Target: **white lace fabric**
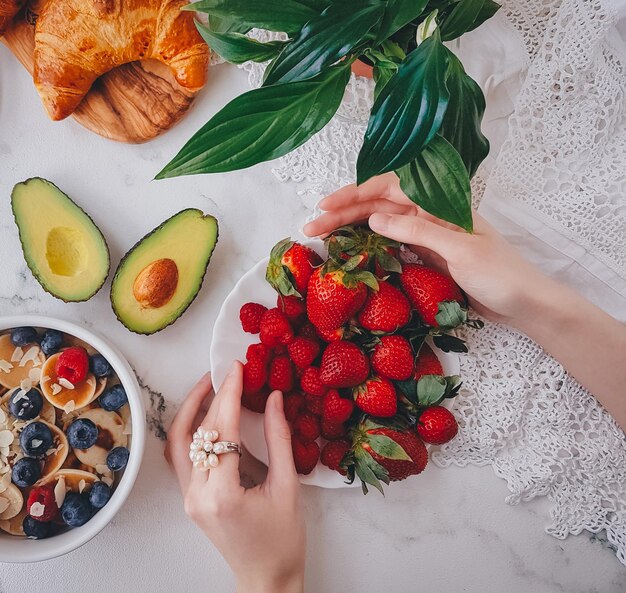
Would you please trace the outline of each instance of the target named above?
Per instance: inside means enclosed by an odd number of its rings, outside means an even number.
[[[491,219],[504,234],[538,244],[534,259],[547,271],[565,280],[620,319],[626,322],[626,54],[623,42],[613,29],[620,6],[606,0],[504,0],[501,12],[487,24],[465,37],[479,46],[499,39],[505,52],[470,52],[462,57],[488,96],[484,127],[493,150],[472,182],[475,206],[485,197],[481,209],[498,214]],[[549,534],[561,538],[586,530],[595,534],[604,530],[620,561],[626,565],[626,436],[600,405],[558,363],[527,337],[500,325],[487,322],[484,329],[467,333],[470,354],[460,357],[464,386],[453,409],[460,423],[459,436],[433,453],[433,461],[440,466],[491,465],[497,475],[506,481],[511,492],[506,501],[513,504],[546,495],[551,502]],[[300,193],[309,197],[312,210],[320,196],[354,181],[356,160],[372,102],[372,82],[352,76],[342,107],[328,125],[305,145],[277,161],[273,171],[279,180],[300,182]],[[263,65],[245,65],[253,87],[261,84]],[[268,39],[272,34],[257,32],[259,38]]]

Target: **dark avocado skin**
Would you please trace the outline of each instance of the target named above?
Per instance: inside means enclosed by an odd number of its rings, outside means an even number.
[[[110,270],[110,250],[105,237],[100,229],[88,213],[84,210],[56,185],[45,178],[37,177],[32,177],[15,185],[11,194],[11,206],[13,218],[18,229],[18,233],[22,250],[24,250],[24,243],[20,226],[17,219],[13,202],[14,192],[18,185],[27,185],[32,181],[42,182],[51,186],[65,196],[65,198],[80,210],[93,225],[101,237],[106,249],[107,263],[107,272],[101,284],[95,288],[93,292],[83,299],[64,299],[50,291],[47,287],[44,279],[37,270],[33,269],[25,256],[24,258],[33,276],[47,293],[60,300],[67,303],[74,302],[85,302],[95,295],[102,287],[108,277]]]
[[[117,268],[111,284],[110,297],[112,308],[118,320],[131,332],[141,335],[152,335],[161,331],[171,325],[181,317],[195,300],[203,284],[211,259],[219,240],[219,224],[217,219],[213,215],[204,214],[201,210],[193,208],[187,208],[178,212],[167,219],[148,233],[133,245],[127,252],[120,261]],[[216,231],[214,244],[199,281],[197,290],[191,297],[189,301],[179,314],[161,327],[152,331],[140,331],[128,325],[120,316],[114,304],[112,292],[115,281],[123,270],[125,262],[132,252],[146,239],[170,223],[175,218],[185,212],[195,212],[199,214],[204,218],[210,218],[215,220],[216,227]]]

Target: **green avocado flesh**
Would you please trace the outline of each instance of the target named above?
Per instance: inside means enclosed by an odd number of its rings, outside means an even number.
[[[171,324],[181,316],[198,294],[212,254],[218,240],[218,224],[215,218],[196,209],[186,209],[171,217],[139,241],[122,259],[115,274],[111,289],[111,304],[118,318],[130,331],[142,334],[152,334]],[[166,262],[169,266],[162,266],[163,274],[149,273],[156,268],[160,262]],[[149,295],[144,299],[138,299],[138,293]],[[144,288],[138,290],[138,284]]]
[[[85,301],[95,294],[102,286],[109,272],[110,261],[108,248],[102,233],[87,214],[54,184],[42,178],[33,178],[17,184],[14,188],[11,197],[12,208],[26,262],[34,276],[46,291],[58,298],[68,302]]]

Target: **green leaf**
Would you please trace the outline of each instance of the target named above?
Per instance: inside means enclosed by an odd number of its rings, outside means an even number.
[[[485,107],[485,99],[481,89],[471,77],[467,75],[460,60],[448,49],[448,67],[446,75],[446,85],[450,93],[450,99],[442,125],[439,132],[457,151],[461,157],[471,178],[475,173],[481,162],[485,159],[489,152],[489,142],[481,130],[481,123]]]
[[[308,21],[319,15],[328,3],[319,1],[309,0],[202,0],[198,2],[187,5],[182,9],[205,13],[232,21],[238,21],[240,26],[252,27],[275,31],[291,33],[299,31]]]
[[[353,50],[367,35],[383,14],[384,4],[378,0],[348,1],[344,0],[330,6],[306,24],[295,39],[285,47],[265,73],[264,86],[307,79],[316,75],[328,66],[335,63]]]
[[[362,481],[364,494],[367,490],[366,484],[370,484],[376,488],[384,495],[384,491],[380,481],[389,484],[388,472],[371,457],[372,456],[359,446],[355,452],[355,470],[357,475]]]
[[[395,460],[412,461],[411,457],[406,452],[402,446],[388,436],[382,435],[368,435],[368,441],[373,451],[385,458]]]
[[[432,339],[435,346],[436,346],[444,352],[468,353],[467,347],[464,341],[458,337],[447,334],[441,334],[439,335],[434,335]]]
[[[243,24],[235,18],[222,18],[210,13],[208,16],[208,25],[212,32],[225,33],[235,32],[244,34],[250,31],[251,27]]]
[[[429,13],[425,19],[418,25],[415,36],[416,38],[416,42],[418,46],[422,43],[434,33],[438,26],[437,22],[438,10],[436,9]]]
[[[467,310],[461,307],[461,305],[456,301],[443,301],[438,304],[438,312],[435,316],[435,318],[440,327],[444,329],[452,329],[461,325],[467,320]]]
[[[328,69],[316,78],[306,81],[255,89],[236,98],[228,104],[197,132],[156,177],[157,179],[202,173],[225,172],[244,168],[285,155],[302,144],[327,124],[339,107],[350,75],[350,65],[343,64]]]
[[[273,58],[280,52],[285,43],[280,41],[273,41],[266,43],[262,43],[245,35],[236,32],[222,33],[213,31],[203,24],[196,22],[196,26],[201,35],[211,49],[228,62],[239,64],[249,61],[260,62],[264,62]]]
[[[485,1],[475,20],[472,24],[471,27],[466,30],[466,32],[472,31],[482,24],[487,20],[495,15],[497,11],[501,8],[501,5],[497,3],[493,0],[485,0]]]
[[[457,38],[470,29],[480,13],[483,7],[485,0],[460,0],[454,8],[441,24],[441,33],[443,41],[448,41]]]
[[[409,402],[416,404],[417,402],[417,382],[413,379],[402,381],[396,381],[395,384],[403,395],[404,395]]]
[[[441,401],[444,397],[446,392],[446,381],[444,377],[436,375],[424,375],[417,381],[417,400],[419,405],[424,406],[428,406],[435,405]]]
[[[357,159],[357,179],[358,185],[376,175],[399,168],[413,161],[434,136],[440,127],[448,104],[449,94],[444,81],[447,64],[446,52],[437,31],[412,52],[399,67],[396,75],[389,80],[374,102],[363,144]]]
[[[381,42],[421,15],[429,0],[387,0],[387,6],[377,37],[377,43]]]
[[[396,171],[399,176],[401,188],[411,200],[430,213],[439,218],[457,225],[471,233],[473,227],[471,205],[471,194],[469,176],[462,159],[452,145],[437,134],[432,140],[412,162]]]

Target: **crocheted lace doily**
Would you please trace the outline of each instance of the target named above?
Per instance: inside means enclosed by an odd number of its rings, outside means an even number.
[[[472,183],[475,203],[479,202],[487,184],[497,184],[503,194],[528,208],[534,216],[591,253],[621,276],[626,278],[626,67],[610,44],[606,34],[617,16],[612,6],[599,0],[505,0],[501,14],[518,32],[528,54],[530,65],[509,121],[509,135],[490,173],[482,166]],[[559,539],[586,530],[595,533],[604,530],[620,561],[626,564],[626,439],[611,417],[559,364],[528,338],[499,324],[486,322],[485,328],[467,335],[471,353],[461,357],[461,369],[465,384],[454,408],[461,428],[456,439],[433,453],[433,461],[441,466],[491,465],[497,475],[506,481],[511,492],[506,501],[512,504],[546,495],[551,503],[551,523],[545,530]],[[300,193],[309,197],[312,210],[319,196],[354,181],[356,156],[362,140],[372,99],[372,82],[352,76],[340,111],[322,131],[300,148],[277,161],[272,171],[280,180],[301,182]],[[265,66],[254,64],[245,66],[252,86],[259,86]],[[273,35],[256,31],[255,36],[266,41]]]

